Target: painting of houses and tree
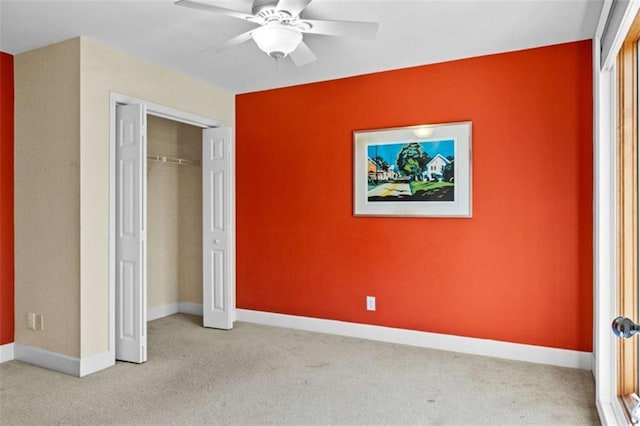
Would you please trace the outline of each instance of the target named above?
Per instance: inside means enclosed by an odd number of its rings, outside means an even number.
[[[369,202],[384,201],[454,201],[455,187],[455,141],[451,139],[446,140],[398,143],[371,144],[367,146],[367,179],[368,187],[367,198]]]

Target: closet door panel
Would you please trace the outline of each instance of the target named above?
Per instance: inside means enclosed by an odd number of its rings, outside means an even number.
[[[205,327],[232,329],[232,293],[230,252],[231,248],[230,213],[231,132],[231,128],[213,128],[203,130],[202,168],[203,172],[203,322]]]
[[[116,285],[116,359],[130,362],[141,363],[147,361],[146,312],[146,198],[145,194],[146,184],[146,108],[142,105],[123,105],[116,108],[117,137],[116,160],[117,165],[116,184],[117,191],[116,202],[116,256],[117,262]]]

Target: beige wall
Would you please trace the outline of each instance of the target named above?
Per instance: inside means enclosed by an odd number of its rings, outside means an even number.
[[[80,356],[80,107],[80,39],[75,39],[15,56],[15,303],[15,342],[75,357]],[[27,323],[27,312],[44,314],[44,331],[28,330]]]
[[[235,121],[235,99],[233,95],[216,89],[206,84],[124,53],[105,47],[85,38],[80,39],[81,52],[81,155],[81,308],[81,352],[83,357],[108,350],[108,306],[109,274],[108,254],[109,242],[109,204],[109,96],[112,91],[220,121],[226,125],[233,126]]]
[[[148,249],[147,272],[148,280],[147,307],[152,308],[179,302],[202,303],[202,181],[200,164],[201,160],[201,129],[196,127],[157,117],[149,116],[147,122],[148,154],[182,158],[196,161],[199,165],[179,165],[149,161],[147,165],[148,186],[147,235]]]
[[[234,96],[216,89],[206,84],[124,53],[105,47],[85,38],[80,38],[15,56],[16,107],[16,341],[67,355],[84,357],[108,351],[109,336],[109,96],[112,91],[219,121],[228,126],[234,126]],[[26,331],[26,313],[36,311],[45,314],[45,331],[37,332]]]
[[[179,300],[183,302],[203,304],[203,290],[202,275],[203,271],[202,236],[202,170],[200,166],[196,167],[188,166],[180,169],[178,202],[179,206],[179,226],[180,234],[179,239],[180,245],[178,253],[179,257]],[[202,156],[202,130],[193,126],[178,123],[179,153],[181,158],[195,159],[201,164]]]
[[[147,161],[147,168],[147,278],[147,307],[151,308],[179,302],[178,289],[178,268],[179,235],[178,217],[179,213],[178,196],[179,192],[178,183],[180,169],[187,166],[183,166]],[[177,127],[174,122],[160,118],[148,116],[147,122],[148,154],[179,157]]]
[[[109,187],[109,96],[111,91],[220,121],[225,125],[233,126],[235,122],[235,99],[233,95],[216,89],[204,83],[124,53],[106,47],[86,38],[81,38],[81,89],[80,93],[81,121],[81,266],[81,343],[81,352],[83,357],[108,350],[108,311],[109,269],[108,259],[109,237],[108,193]]]

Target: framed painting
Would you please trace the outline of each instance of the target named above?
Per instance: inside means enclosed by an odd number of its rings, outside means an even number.
[[[359,216],[409,216],[432,217],[472,217],[471,141],[471,121],[441,124],[431,124],[385,129],[354,131],[354,215]]]

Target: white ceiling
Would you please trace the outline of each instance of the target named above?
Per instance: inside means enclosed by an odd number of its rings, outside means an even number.
[[[385,0],[315,0],[300,14],[304,18],[366,21],[379,23],[378,36],[373,40],[366,40],[306,34],[304,40],[317,56],[318,61],[297,68],[289,58],[277,62],[259,50],[252,40],[220,54],[202,53],[204,49],[253,28],[253,24],[230,17],[177,6],[170,0],[114,0],[108,1],[0,0],[0,50],[14,55],[36,48],[82,35],[103,44],[186,74],[232,93],[241,93],[382,71],[482,55],[588,39],[594,35],[603,0],[419,0],[407,1]],[[202,0],[223,7],[251,11],[251,0]]]

